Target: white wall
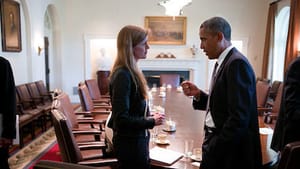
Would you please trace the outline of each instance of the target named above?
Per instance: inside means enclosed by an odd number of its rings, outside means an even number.
[[[118,32],[124,25],[131,24],[140,26],[144,26],[144,16],[164,16],[164,8],[157,5],[160,0],[130,0],[126,1],[122,0],[112,0],[106,1],[90,0],[21,0],[22,11],[25,6],[26,13],[22,12],[22,40],[23,50],[19,53],[9,53],[0,51],[0,55],[4,56],[10,60],[13,66],[14,71],[17,84],[28,82],[40,79],[44,80],[44,57],[37,55],[35,44],[38,39],[43,37],[44,14],[50,4],[56,7],[57,11],[57,22],[60,23],[59,28],[60,39],[58,39],[60,48],[54,57],[61,58],[61,75],[62,82],[60,87],[70,95],[73,101],[78,101],[78,95],[72,95],[73,89],[80,81],[84,80],[85,75],[85,47],[84,39],[85,35],[90,35],[116,37]],[[188,51],[193,44],[199,46],[199,40],[198,29],[201,22],[208,18],[216,15],[225,17],[231,24],[232,28],[232,39],[247,39],[248,43],[247,50],[248,57],[257,75],[260,77],[266,24],[269,0],[228,0],[224,1],[216,0],[194,0],[191,5],[184,8],[184,16],[187,16],[187,44],[183,46],[158,46],[152,45],[148,57],[154,57],[156,52],[160,51],[162,52],[175,51],[174,55],[178,57],[193,57]],[[201,57],[207,58],[200,53]],[[206,76],[203,80],[207,81]]]
[[[84,35],[89,34],[116,37],[118,32],[124,25],[131,24],[142,26],[144,25],[144,16],[160,16],[164,15],[164,8],[156,4],[160,1],[138,0],[125,1],[121,0],[112,0],[103,2],[98,0],[89,0],[88,3],[84,0],[65,0],[70,3],[64,8],[63,35],[64,39],[63,58],[64,85],[66,90],[70,93],[72,92],[72,86],[76,86],[78,82],[84,79],[85,54],[84,47]],[[156,46],[152,45],[148,57],[155,57],[151,53],[156,53],[155,51],[167,52],[172,51],[177,47],[178,53],[185,53],[179,51],[185,51],[194,44],[199,45],[199,40],[198,29],[201,22],[210,17],[217,15],[227,18],[232,27],[232,39],[238,39],[240,38],[248,40],[248,57],[254,68],[258,76],[260,75],[266,23],[268,7],[268,2],[261,0],[229,0],[225,1],[209,0],[194,0],[191,5],[184,8],[184,15],[187,16],[187,44],[184,46]],[[179,57],[192,57],[188,54],[185,56],[176,56]],[[72,59],[73,64],[69,64]]]

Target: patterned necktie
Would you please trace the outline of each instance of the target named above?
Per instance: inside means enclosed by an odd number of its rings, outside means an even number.
[[[211,79],[209,93],[207,105],[206,109],[208,113],[209,110],[210,98],[211,92],[215,82],[216,78],[218,63],[219,62],[216,62],[214,68]]]
[[[210,93],[214,85],[216,78],[218,63],[219,62],[216,62],[214,68],[212,75],[211,82],[210,91]]]

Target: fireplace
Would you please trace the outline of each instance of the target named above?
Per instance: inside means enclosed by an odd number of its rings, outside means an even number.
[[[199,79],[202,78],[202,79],[207,77],[207,61],[202,58],[178,58],[174,59],[168,58],[151,58],[153,59],[149,59],[139,60],[138,64],[141,69],[145,75],[146,79],[147,77],[149,87],[152,87],[153,83],[155,83],[159,86],[159,75],[163,73],[171,73],[169,74],[175,73],[180,75],[181,77],[181,81],[186,80],[192,81],[201,87],[206,87],[206,81],[202,80]]]
[[[179,74],[180,76],[180,83],[184,81],[185,80],[190,80],[189,75],[190,74],[189,71],[169,71],[153,70],[143,70],[143,72],[147,81],[149,87],[153,87],[153,84],[156,84],[158,87],[160,83],[160,74]]]

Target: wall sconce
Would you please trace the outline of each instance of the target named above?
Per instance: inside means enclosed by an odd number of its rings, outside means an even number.
[[[165,7],[165,14],[171,16],[175,16],[182,15],[183,13],[183,7],[184,7],[191,4],[192,2],[192,0],[164,0],[160,2],[159,1],[158,5]]]
[[[38,46],[37,52],[40,57],[40,55],[43,49],[42,47]]]

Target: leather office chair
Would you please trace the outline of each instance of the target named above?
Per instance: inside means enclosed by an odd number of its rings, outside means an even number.
[[[281,156],[281,158],[278,165],[277,169],[299,169],[300,167],[300,159],[299,161],[300,153],[300,141],[296,141],[298,142],[293,142],[286,145],[283,150]]]
[[[93,114],[90,112],[79,111],[75,111],[72,104],[68,94],[67,94],[63,92],[63,93],[56,97],[57,102],[55,105],[55,107],[62,111],[70,120],[72,124],[73,128],[80,128],[80,124],[89,124],[89,127],[92,128],[96,128],[102,130],[103,125],[105,125],[105,121],[98,120],[94,119]]]
[[[28,129],[26,130],[30,131],[31,136],[32,140],[35,136],[34,131],[34,123],[35,119],[33,115],[33,114],[28,113],[24,112],[23,108],[20,102],[18,94],[16,92],[16,107],[17,115],[19,115],[19,137],[20,142],[19,144],[21,149],[24,145],[24,134],[23,130]]]
[[[30,82],[32,83],[27,83],[26,85],[28,89],[32,99],[34,99],[35,103],[37,106],[39,108],[44,110],[44,119],[45,125],[44,127],[46,130],[47,126],[47,120],[48,122],[49,120],[52,125],[51,112],[50,114],[52,103],[51,99],[46,98],[41,95],[39,91],[35,82]]]
[[[61,93],[58,97],[57,95],[55,102],[54,100],[54,107],[64,113],[64,114],[70,122],[72,129],[73,133],[78,137],[75,138],[79,141],[77,142],[97,141],[101,141],[102,132],[104,131],[105,120],[98,120],[94,118],[90,112],[75,112],[71,103],[69,96],[65,93]],[[85,135],[94,136],[94,139],[92,140],[81,139],[79,135]]]
[[[55,92],[51,91],[47,90],[47,89],[43,81],[41,80],[35,82],[38,89],[40,93],[40,95],[41,95],[43,96],[45,100],[49,100],[52,101],[52,94]]]
[[[256,86],[257,100],[257,107],[260,108],[266,107],[266,104],[268,99],[270,88],[270,86],[268,82],[259,80],[256,82]]]
[[[97,82],[97,80],[95,79],[88,79],[84,81],[86,82],[85,83],[89,91],[91,97],[94,103],[107,103],[105,104],[110,105],[110,96],[108,95],[101,95]]]
[[[45,111],[43,107],[38,107],[35,101],[31,96],[27,87],[26,84],[21,84],[16,86],[16,90],[19,98],[19,102],[22,108],[23,114],[27,113],[32,115],[33,119],[37,125],[38,123],[39,125],[44,132],[45,128],[45,120],[44,115],[45,117]],[[33,126],[38,126],[36,125],[35,125]]]
[[[163,84],[167,85],[171,85],[173,87],[178,87],[180,84],[180,75],[178,74],[160,74],[160,86],[164,85]]]
[[[109,105],[95,105],[92,100],[89,94],[89,92],[86,85],[84,84],[80,84],[78,88],[78,92],[80,100],[82,110],[84,111],[91,112],[92,116],[96,119],[100,121],[104,121],[106,122],[108,116],[111,111],[111,106]]]
[[[79,146],[77,143],[71,130],[71,127],[67,119],[63,113],[58,110],[54,109],[52,111],[54,127],[57,140],[61,154],[63,162],[73,163],[82,165],[95,166],[111,166],[112,168],[116,167],[117,163],[117,159],[113,158],[107,158],[105,157],[105,153],[106,145],[83,145]]]
[[[281,83],[278,89],[278,91],[275,99],[272,105],[268,105],[271,106],[266,108],[261,108],[262,111],[266,112],[265,115],[264,122],[270,124],[272,124],[273,120],[276,120],[278,116],[279,110],[280,110],[281,100],[283,88],[283,83]]]
[[[280,81],[274,81],[271,86],[271,88],[269,94],[269,99],[272,101],[274,101],[276,97],[278,90],[279,87],[282,82]]]
[[[83,83],[82,83],[78,85],[78,92],[82,109],[84,111],[88,111],[97,112],[97,110],[99,110],[103,112],[103,110],[109,111],[110,109],[111,111],[111,105],[98,105],[94,104],[88,90],[87,86]],[[106,112],[108,113],[110,112]]]

